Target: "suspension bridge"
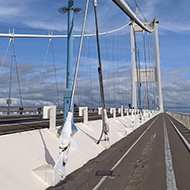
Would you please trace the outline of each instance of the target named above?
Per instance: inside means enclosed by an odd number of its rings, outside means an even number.
[[[1,52],[0,74],[1,79],[0,134],[1,153],[0,174],[1,178],[0,185],[2,189],[115,189],[186,189],[190,188],[189,171],[190,161],[189,157],[190,145],[189,129],[190,125],[190,116],[171,112],[164,113],[161,82],[158,30],[159,22],[156,18],[149,22],[138,18],[138,11],[142,12],[136,3],[136,14],[124,0],[112,0],[115,5],[130,19],[128,23],[124,23],[121,27],[99,33],[98,22],[100,18],[98,14],[98,2],[94,0],[91,4],[86,0],[85,9],[82,14],[80,8],[75,8],[73,0],[68,0],[68,6],[59,8],[61,14],[68,13],[68,30],[66,35],[56,31],[29,30],[18,28],[0,28]],[[94,8],[94,33],[86,33],[85,27],[89,5]],[[80,34],[74,31],[74,13],[83,15],[82,29]]]

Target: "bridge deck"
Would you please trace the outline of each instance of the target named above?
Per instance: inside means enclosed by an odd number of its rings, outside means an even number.
[[[160,114],[150,120],[128,136],[117,143],[107,150],[103,152],[96,158],[91,160],[81,168],[67,176],[65,180],[57,185],[58,186],[47,188],[52,190],[61,189],[84,189],[89,190],[94,189],[106,189],[113,190],[117,189],[132,190],[143,189],[150,190],[155,189],[153,190],[168,189],[166,188],[185,190],[189,189],[190,185],[190,155],[187,149],[171,124],[166,114]]]

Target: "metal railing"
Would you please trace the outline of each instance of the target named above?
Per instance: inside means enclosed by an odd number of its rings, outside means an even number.
[[[33,114],[43,114],[43,106],[39,107],[35,106],[36,107],[32,106],[22,106],[24,107],[18,106],[0,106],[0,115],[16,115]],[[88,108],[88,112],[91,113],[98,113],[98,108]],[[56,112],[58,113],[62,113],[63,111],[63,107],[56,107]],[[135,115],[138,114],[140,114],[140,110],[136,109],[138,110],[133,110]],[[77,114],[78,114],[79,110],[79,108],[74,108],[74,113]],[[128,114],[131,115],[132,109],[126,109],[128,110]],[[116,113],[119,113],[119,109],[116,109]],[[109,109],[107,111],[109,114]]]
[[[27,107],[23,106],[25,107],[17,106],[0,106],[0,115],[17,115],[32,114],[43,114],[43,107],[25,106]],[[56,110],[57,113],[62,113],[63,111],[63,107],[57,107]]]
[[[169,112],[167,111],[166,113],[171,116],[186,127],[188,128],[189,131],[190,129],[190,115],[186,114],[179,113],[175,112]]]

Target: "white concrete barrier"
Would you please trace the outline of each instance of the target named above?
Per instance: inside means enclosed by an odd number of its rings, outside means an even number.
[[[83,122],[84,124],[88,123],[88,107],[79,107],[79,116],[83,116]]]
[[[54,130],[56,126],[56,106],[44,106],[43,109],[43,119],[50,119],[49,124],[50,122],[50,130]]]
[[[0,136],[0,156],[1,160],[0,165],[0,189],[7,189],[32,190],[34,189],[39,190],[44,189],[51,185],[52,185],[52,168],[58,157],[59,148],[58,143],[59,139],[48,129],[43,129],[39,130],[36,130]],[[73,137],[71,141],[71,148],[69,149],[68,160],[66,167],[66,175],[67,175],[81,167],[91,159],[97,156],[106,148],[101,140],[100,145],[96,143],[100,136],[102,128],[102,120],[97,120],[84,123],[74,123],[78,130],[78,131]],[[123,116],[125,117],[109,118],[110,128],[110,145],[112,145],[132,132],[130,116]],[[138,115],[134,116],[134,129],[138,128],[140,124]],[[44,116],[45,118],[49,117],[49,112],[46,112]]]
[[[120,106],[122,107],[118,109],[118,111],[121,115],[122,118],[123,116],[123,105]]]
[[[110,108],[110,114],[113,114],[113,118],[116,118],[116,108]]]

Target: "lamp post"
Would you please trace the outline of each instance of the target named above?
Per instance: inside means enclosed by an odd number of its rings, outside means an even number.
[[[72,73],[73,49],[73,7],[74,3],[73,0],[69,0],[68,3],[68,21],[67,36],[68,34],[67,43],[67,65],[66,82],[66,88],[64,94],[64,116],[63,114],[64,124],[69,108],[71,96],[72,86]]]
[[[63,120],[63,124],[65,123],[67,114],[68,113],[71,99],[72,87],[72,71],[73,53],[73,35],[74,17],[74,13],[76,14],[81,12],[83,10],[79,8],[74,8],[74,1],[72,0],[68,0],[68,6],[66,7],[60,7],[58,11],[62,14],[66,14],[64,13],[68,12],[68,19],[67,38],[67,64],[66,83],[66,88],[64,92],[64,101]],[[73,124],[73,120],[72,123],[72,127],[75,132],[76,128]],[[59,132],[62,130],[63,126],[64,125],[62,125],[59,130]]]

